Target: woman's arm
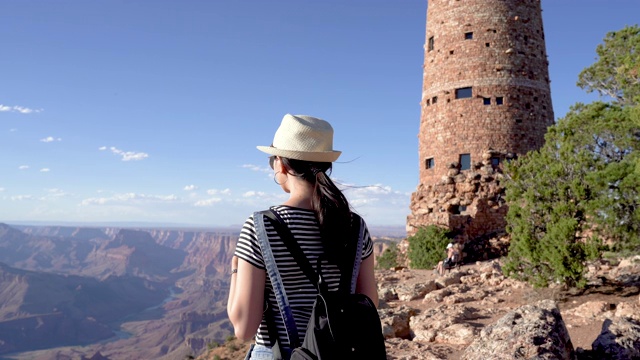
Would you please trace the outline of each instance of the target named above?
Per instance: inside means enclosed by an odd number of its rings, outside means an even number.
[[[368,296],[373,302],[377,308],[379,304],[379,300],[377,290],[377,286],[374,271],[374,258],[373,254],[372,254],[362,261],[359,272],[356,285],[356,292],[364,294]]]
[[[256,267],[245,261],[234,256],[232,262],[232,269],[238,269],[236,273],[232,274],[227,309],[229,319],[233,325],[236,337],[243,341],[250,340],[255,335],[262,319],[264,298],[265,278],[265,271]]]

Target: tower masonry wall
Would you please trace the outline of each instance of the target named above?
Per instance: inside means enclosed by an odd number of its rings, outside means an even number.
[[[407,229],[410,236],[421,226],[436,224],[458,231],[460,241],[467,241],[504,230],[506,206],[501,199],[504,189],[500,182],[503,162],[541,147],[548,127],[554,123],[547,58],[540,0],[428,0],[424,53],[423,82],[419,139],[419,185],[411,200],[412,213],[407,220]]]

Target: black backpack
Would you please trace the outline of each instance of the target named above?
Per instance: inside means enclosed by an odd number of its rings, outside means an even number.
[[[317,286],[318,292],[304,338],[301,344],[296,334],[288,333],[292,349],[289,360],[322,360],[359,359],[386,360],[386,349],[380,319],[376,308],[371,299],[363,294],[351,293],[351,279],[354,272],[359,270],[362,243],[361,218],[353,213],[355,226],[352,230],[354,235],[358,237],[358,243],[352,241],[347,245],[346,254],[352,254],[353,263],[341,267],[340,291],[329,291],[323,279],[319,260],[315,272],[286,225],[274,210],[261,212],[269,219],[301,269],[310,281]],[[287,355],[281,350],[277,343],[273,347],[275,359],[287,359]],[[273,330],[274,325],[269,323],[270,335],[277,337]]]

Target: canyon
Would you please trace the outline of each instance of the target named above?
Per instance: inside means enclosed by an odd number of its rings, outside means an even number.
[[[135,228],[13,225],[0,224],[0,359],[26,360],[83,359],[178,359],[203,353],[212,343],[222,343],[233,332],[225,312],[228,287],[228,269],[240,229]],[[376,253],[380,252],[391,242],[399,241],[403,236],[404,227],[371,228],[372,234],[377,234]]]

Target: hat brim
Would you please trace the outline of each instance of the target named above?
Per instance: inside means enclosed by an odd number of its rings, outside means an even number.
[[[279,156],[287,158],[306,161],[321,162],[332,162],[336,161],[341,154],[341,151],[310,152],[297,151],[291,150],[286,150],[280,149],[270,146],[257,146],[257,149],[268,154],[273,155]]]

